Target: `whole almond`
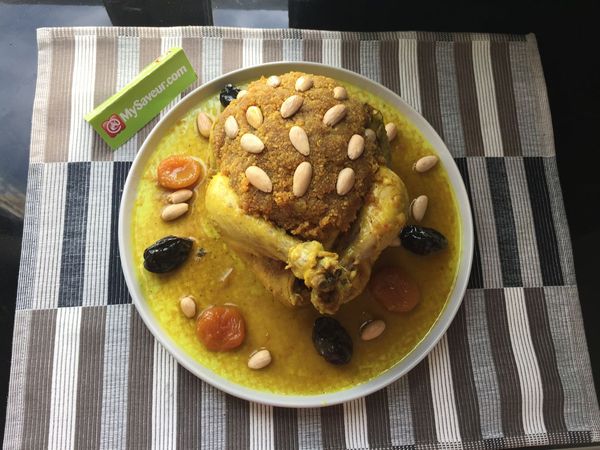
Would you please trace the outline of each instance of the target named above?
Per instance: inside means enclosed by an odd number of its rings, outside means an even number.
[[[364,150],[365,146],[365,139],[361,135],[355,134],[351,138],[349,142],[347,152],[348,156],[351,160],[355,160],[361,156]]]
[[[438,162],[438,157],[434,155],[431,155],[420,158],[413,167],[416,172],[422,173],[426,172],[435,166]]]
[[[382,320],[373,320],[366,322],[361,326],[360,331],[360,336],[363,341],[369,341],[374,339],[380,336],[386,328],[386,323]]]
[[[292,116],[299,110],[303,103],[304,98],[298,95],[294,95],[287,98],[282,104],[280,110],[281,116],[284,118],[288,118]]]
[[[323,118],[323,124],[330,126],[334,126],[342,120],[345,116],[347,112],[347,107],[343,104],[337,104],[329,109],[325,114]]]
[[[310,183],[312,176],[312,166],[309,162],[305,161],[298,165],[294,173],[293,180],[293,194],[297,197],[302,197],[306,192]]]
[[[352,188],[355,182],[355,173],[353,169],[348,167],[343,169],[339,172],[336,187],[337,193],[340,195],[344,195],[348,193]]]
[[[197,127],[199,132],[202,136],[207,138],[210,136],[210,132],[212,127],[212,120],[207,114],[203,112],[199,112],[197,116]]]
[[[304,156],[308,156],[310,152],[310,148],[309,144],[308,137],[304,129],[299,126],[293,126],[289,132],[289,138],[292,144],[296,150]]]
[[[269,177],[264,170],[259,167],[255,166],[249,166],[245,172],[246,177],[248,180],[254,187],[263,192],[268,193],[272,192],[272,183]]]
[[[253,128],[258,129],[262,125],[263,121],[263,116],[262,112],[260,108],[256,106],[250,106],[246,112],[246,118],[248,122]]]
[[[196,309],[197,309],[195,300],[193,296],[186,296],[180,299],[180,307],[182,312],[187,318],[191,318],[195,317],[196,313]]]
[[[388,139],[389,142],[393,141],[397,135],[397,128],[395,124],[393,123],[389,123],[385,125],[385,128]]]
[[[304,92],[308,90],[313,87],[314,83],[312,78],[303,76],[300,76],[296,81],[295,85],[295,89],[300,92]]]
[[[267,366],[271,363],[272,359],[270,352],[266,349],[260,349],[260,350],[253,352],[250,356],[247,364],[250,369],[257,370],[261,369]]]
[[[171,221],[176,219],[183,215],[188,211],[189,207],[188,203],[178,203],[176,204],[172,204],[165,207],[162,211],[161,216],[162,220],[167,221]]]
[[[427,210],[428,204],[428,197],[425,195],[421,195],[412,201],[410,207],[412,216],[415,221],[420,222],[424,217]]]
[[[374,130],[367,128],[364,133],[366,140],[370,142],[375,142],[376,138],[376,134]]]
[[[346,100],[348,97],[347,92],[345,88],[341,86],[338,86],[333,89],[333,94],[335,99],[340,100]]]
[[[260,138],[253,134],[249,133],[245,133],[241,138],[240,143],[242,149],[250,153],[258,154],[262,152],[264,148],[264,145]]]
[[[240,90],[237,95],[236,98],[236,99],[240,99],[245,96],[248,92],[247,90]]]
[[[279,86],[281,82],[279,77],[275,75],[271,75],[267,80],[267,84],[270,86],[275,88]]]
[[[185,202],[190,199],[193,195],[193,191],[186,189],[181,189],[170,193],[167,197],[167,201],[172,204],[176,204]]]
[[[239,131],[239,127],[237,122],[234,116],[229,116],[226,120],[224,126],[225,133],[227,137],[231,139],[235,139],[237,136]]]

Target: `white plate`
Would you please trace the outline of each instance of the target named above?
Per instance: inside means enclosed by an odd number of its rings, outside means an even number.
[[[426,356],[446,331],[460,306],[470,275],[473,247],[473,232],[471,211],[464,184],[457,167],[443,141],[425,119],[392,91],[358,74],[342,69],[314,63],[296,62],[281,62],[261,65],[234,71],[201,86],[186,96],[162,118],[146,139],[136,157],[127,178],[120,207],[118,232],[120,257],[125,278],[134,304],[144,322],[154,336],[175,358],[184,367],[203,380],[226,392],[243,399],[277,406],[296,407],[316,407],[336,404],[367,395],[388,385],[408,372]],[[439,318],[426,336],[409,355],[386,372],[367,382],[345,390],[319,395],[283,395],[254,390],[231,382],[205,367],[185,353],[163,330],[145,300],[136,276],[131,246],[131,216],[136,196],[137,188],[147,162],[160,141],[176,121],[185,116],[188,111],[195,107],[204,99],[218,92],[227,83],[238,84],[264,76],[286,73],[290,71],[299,71],[331,77],[351,84],[374,94],[393,106],[416,126],[436,151],[447,172],[455,193],[461,219],[461,247],[457,279],[448,301]]]

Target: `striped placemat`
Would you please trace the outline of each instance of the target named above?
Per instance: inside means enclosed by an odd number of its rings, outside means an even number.
[[[600,419],[580,313],[569,238],[554,155],[552,128],[541,65],[534,36],[409,33],[347,33],[292,30],[250,30],[211,28],[114,28],[40,29],[38,79],[33,115],[30,167],[4,448],[77,448],[287,448],[478,448],[587,443],[600,440]],[[462,173],[473,205],[477,240],[472,275],[463,306],[445,337],[419,366],[390,387],[365,398],[337,406],[300,410],[268,407],[235,399],[200,381],[184,369],[152,338],[133,308],[122,276],[117,247],[117,212],[125,178],[137,150],[156,120],[116,153],[110,151],[83,120],[83,114],[118,89],[161,52],[173,46],[183,46],[203,83],[231,69],[277,60],[305,60],[322,62],[359,72],[391,88],[425,116],[445,140]]]

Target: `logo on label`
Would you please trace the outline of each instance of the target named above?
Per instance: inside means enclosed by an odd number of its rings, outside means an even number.
[[[118,114],[112,114],[106,121],[102,123],[102,127],[107,133],[110,137],[114,137],[127,127],[124,122]]]

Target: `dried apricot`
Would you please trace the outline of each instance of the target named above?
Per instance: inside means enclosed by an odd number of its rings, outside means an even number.
[[[421,296],[419,288],[413,278],[401,269],[397,267],[390,266],[382,269],[372,276],[369,285],[370,291],[375,299],[387,310],[391,312],[408,312],[415,308],[420,301]]]
[[[198,182],[203,173],[202,165],[196,160],[189,156],[183,155],[175,155],[166,158],[160,162],[157,171],[158,181],[160,185],[166,188],[175,190],[189,187]]]
[[[246,334],[245,323],[243,316],[239,309],[234,306],[226,305],[224,306],[213,306],[208,308],[201,313],[197,320],[196,327],[196,332],[197,336],[207,349],[211,351],[226,351],[234,349],[238,347],[243,343]]]

